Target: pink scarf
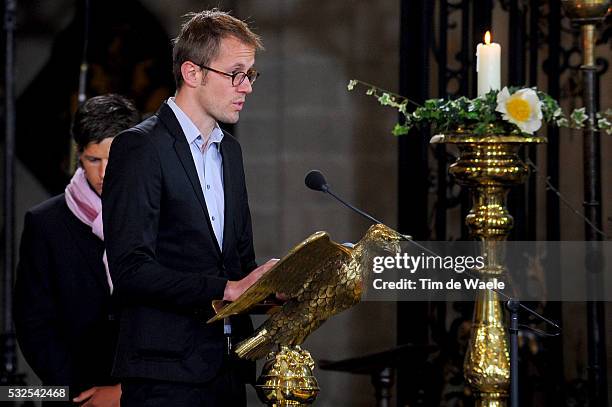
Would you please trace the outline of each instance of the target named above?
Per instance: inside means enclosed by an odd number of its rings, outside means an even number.
[[[78,168],[65,190],[65,198],[67,205],[71,211],[79,220],[92,228],[92,232],[103,241],[104,239],[102,216],[102,204],[101,199],[88,184],[85,174],[82,168]],[[108,266],[107,256],[105,251],[102,259],[105,267],[107,280],[112,294],[113,286]]]

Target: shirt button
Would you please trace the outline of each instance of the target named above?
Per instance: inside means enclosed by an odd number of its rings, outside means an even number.
[[[212,217],[212,221],[215,221],[215,217],[213,215]]]
[[[206,187],[208,189],[210,189],[210,185],[207,184]]]

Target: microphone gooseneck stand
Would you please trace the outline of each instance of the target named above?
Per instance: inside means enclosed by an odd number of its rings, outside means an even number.
[[[510,334],[510,395],[511,407],[518,407],[519,403],[518,368],[518,344],[519,322],[519,311],[522,309],[528,312],[547,324],[556,328],[556,332],[552,333],[543,332],[527,326],[522,326],[542,336],[549,336],[554,337],[559,335],[561,331],[560,326],[554,322],[548,319],[521,303],[518,299],[512,298],[505,294],[495,289],[490,289],[504,299],[506,303],[506,307],[510,313],[510,326],[509,330]],[[325,178],[321,172],[317,170],[310,170],[305,177],[305,183],[308,188],[328,194],[344,205],[362,216],[375,223],[382,223],[368,214],[346,202],[335,194],[331,189]],[[413,245],[435,256],[439,256],[438,254],[416,242],[408,235],[403,235],[405,240],[409,242]],[[471,278],[478,278],[468,271],[463,272]]]
[[[518,317],[518,313],[521,303],[513,299],[511,299],[506,302],[506,306],[510,313],[510,326],[509,330],[510,334],[510,382],[511,392],[510,397],[511,407],[518,407],[518,400],[519,396],[518,391],[518,334],[519,330]]]
[[[370,215],[350,204],[335,194],[331,189],[327,183],[326,180],[321,172],[317,170],[312,170],[307,173],[305,180],[305,185],[310,189],[328,194],[347,207],[357,213],[369,220],[377,224],[385,224]],[[412,240],[412,237],[408,235],[402,235],[406,241]]]

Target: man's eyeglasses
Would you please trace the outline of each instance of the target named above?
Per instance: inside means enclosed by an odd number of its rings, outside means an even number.
[[[196,64],[199,67],[231,78],[232,82],[232,86],[236,87],[242,84],[247,77],[252,86],[260,75],[261,74],[254,69],[250,69],[246,72],[242,72],[240,71],[232,73],[228,73],[211,68],[207,66]]]

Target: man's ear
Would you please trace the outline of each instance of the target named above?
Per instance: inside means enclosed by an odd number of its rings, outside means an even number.
[[[181,73],[183,80],[184,84],[190,87],[197,87],[201,82],[200,75],[201,77],[201,70],[199,66],[190,61],[185,61],[181,66]]]

